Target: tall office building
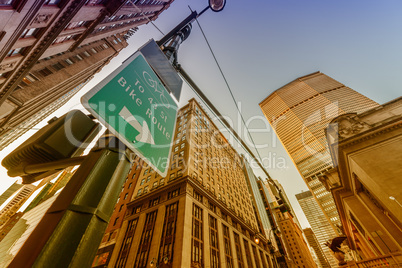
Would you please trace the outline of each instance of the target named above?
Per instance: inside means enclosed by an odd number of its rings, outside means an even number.
[[[257,222],[262,225],[259,227],[262,233],[270,240],[270,232],[272,229],[272,224],[270,221],[265,208],[263,200],[260,193],[259,187],[257,182],[259,179],[255,175],[252,169],[247,161],[243,155],[241,157],[242,162],[242,166],[244,171],[247,184],[250,193],[252,204],[255,209],[256,213],[256,217],[261,220]]]
[[[311,228],[307,228],[303,229],[303,233],[304,233],[307,239],[308,244],[312,247],[317,257],[319,265],[319,267],[324,268],[330,268],[329,263],[328,263],[320,245],[319,244],[318,240],[317,240],[315,235]]]
[[[6,223],[2,225],[2,226],[0,229],[0,243],[3,239],[10,231],[15,225],[21,217],[23,214],[22,212],[18,212],[14,214],[13,214]]]
[[[284,242],[280,233],[280,228],[279,221],[275,214],[276,213],[274,209],[277,205],[276,199],[272,192],[270,188],[266,186],[264,182],[261,179],[257,181],[259,191],[268,217],[270,222],[271,222],[272,226],[271,230],[269,232],[268,237],[271,237],[272,244],[274,248],[271,247],[271,253],[273,250],[276,263],[278,268],[284,268],[290,266],[290,263],[288,263],[289,257],[285,248]],[[276,243],[273,242],[274,239]]]
[[[272,267],[267,239],[259,233],[257,220],[255,216],[242,167],[240,157],[196,101],[192,99],[178,113],[174,143],[169,164],[169,170],[166,177],[162,177],[146,164],[140,169],[132,171],[139,178],[134,186],[134,194],[129,202],[122,226],[118,232],[113,252],[109,255],[98,252],[93,267],[102,267],[103,259],[107,258],[108,267],[147,267],[152,264],[158,267],[245,267]],[[256,236],[260,239],[258,244],[254,241]],[[110,232],[104,235],[109,237]]]
[[[57,195],[55,195],[23,215],[14,225],[12,228],[0,243],[0,267],[8,267],[9,264],[17,254],[23,245],[40,221],[45,213],[52,204]]]
[[[259,104],[264,114],[293,161],[307,185],[320,205],[325,215],[335,231],[338,232],[337,225],[340,225],[339,217],[331,194],[320,181],[319,177],[333,166],[326,139],[325,130],[331,120],[339,115],[352,112],[360,113],[378,106],[377,103],[322,73],[317,72],[299,78],[278,89]]]
[[[29,197],[34,190],[35,190],[36,186],[32,185],[24,185],[12,196],[11,196],[7,203],[5,205],[0,212],[0,227],[1,227],[13,216]]]
[[[279,197],[282,201],[282,202],[286,204],[286,205],[290,211],[292,213],[294,222],[297,224],[300,229],[302,229],[301,225],[291,204],[285,190],[278,180],[273,179],[265,182],[265,185],[270,188],[272,193],[275,193],[275,197],[277,198]]]
[[[2,206],[5,201],[18,190],[24,185],[20,184],[17,184],[19,183],[15,182],[0,195],[0,206]]]
[[[127,45],[126,40],[136,31],[137,27],[157,18],[161,12],[168,8],[173,0],[156,1],[152,0],[138,1],[92,0],[53,0],[39,1],[12,0],[2,1],[0,11],[0,150],[16,139],[45,117],[56,110],[75,94],[78,90]]]
[[[293,215],[283,207],[276,207],[274,209],[278,219],[278,223],[282,232],[283,240],[288,250],[288,255],[294,264],[290,267],[305,268],[316,267],[316,265],[311,254],[308,246],[305,240],[304,241],[302,230],[298,226],[293,219]]]
[[[338,262],[333,256],[329,247],[324,245],[328,240],[333,238],[337,236],[336,232],[335,232],[310,191],[308,191],[297,194],[296,197],[310,225],[325,256],[331,267],[338,267]]]

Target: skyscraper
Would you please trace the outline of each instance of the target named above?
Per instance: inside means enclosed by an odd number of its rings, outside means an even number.
[[[337,236],[336,232],[335,232],[310,191],[308,191],[297,194],[296,197],[305,215],[308,220],[320,246],[325,256],[331,267],[338,267],[338,262],[333,256],[329,247],[324,245],[328,240],[333,238]]]
[[[308,247],[308,246],[303,237],[302,231],[294,221],[293,219],[293,215],[283,207],[277,207],[274,209],[278,219],[278,223],[280,227],[285,245],[288,250],[288,254],[289,258],[294,262],[292,267],[303,268],[312,267],[316,267],[315,263]]]
[[[352,112],[362,112],[378,106],[377,103],[322,73],[317,72],[296,79],[275,91],[259,104],[264,114],[293,161],[304,180],[321,207],[323,212],[335,231],[338,231],[336,226],[341,224],[331,193],[325,189],[319,178],[325,171],[331,169],[333,166],[326,139],[325,130],[331,120],[339,115]]]
[[[0,267],[8,267],[9,264],[13,259],[40,221],[45,213],[52,204],[54,200],[57,196],[57,194],[47,200],[23,215],[17,222],[0,243]]]
[[[22,184],[19,184],[15,182],[0,195],[0,206],[13,194],[22,187]]]
[[[23,185],[15,194],[10,197],[8,202],[5,205],[0,212],[0,227],[8,221],[18,210],[24,203],[35,189],[37,187],[33,185]]]
[[[276,243],[273,242],[275,259],[277,267],[283,268],[288,267],[287,260],[289,260],[289,257],[285,248],[283,238],[280,234],[281,231],[279,221],[275,214],[276,212],[274,207],[278,206],[276,199],[271,190],[269,186],[267,187],[262,180],[258,180],[257,182],[261,197],[269,220],[272,224],[272,228],[269,232],[268,237],[270,237],[270,241],[275,240]]]
[[[261,224],[260,228],[262,233],[269,239],[269,234],[272,228],[272,224],[269,219],[262,199],[257,181],[259,180],[255,175],[252,169],[247,161],[243,155],[242,158],[242,164],[245,175],[246,180],[251,197],[253,205],[255,209],[257,216],[261,220]]]
[[[78,90],[127,45],[126,40],[136,31],[137,27],[157,18],[159,14],[169,7],[173,0],[161,1],[148,0],[142,1],[80,0],[57,0],[35,1],[14,0],[10,1],[2,1],[0,12],[1,21],[0,28],[0,150],[9,144],[62,105],[75,94]]]
[[[318,259],[318,260],[320,267],[324,268],[328,268],[330,267],[328,262],[327,261],[320,245],[314,234],[314,233],[311,228],[306,228],[302,230],[305,235],[309,244],[314,250]]]
[[[272,267],[271,258],[268,247],[268,240],[259,233],[257,220],[255,216],[242,167],[240,157],[196,101],[193,99],[178,112],[173,146],[167,176],[163,178],[145,163],[142,169],[132,170],[133,176],[139,176],[134,188],[134,194],[127,204],[127,210],[121,227],[117,232],[116,241],[113,252],[109,255],[99,251],[92,267],[102,267],[104,258],[108,258],[108,267],[147,267],[152,264],[158,267],[234,267],[243,266],[247,263],[247,267]],[[120,199],[126,197],[123,190]],[[259,237],[259,243],[255,243],[255,237]]]

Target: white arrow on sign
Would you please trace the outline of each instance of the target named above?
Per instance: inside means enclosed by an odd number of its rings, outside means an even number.
[[[150,144],[155,145],[155,143],[148,126],[146,122],[147,121],[143,121],[143,125],[141,127],[141,125],[130,111],[124,106],[120,112],[119,115],[132,126],[140,133],[136,136],[136,141]]]

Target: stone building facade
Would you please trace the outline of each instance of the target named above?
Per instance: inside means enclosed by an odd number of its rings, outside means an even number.
[[[350,247],[354,251],[356,260],[368,261],[402,266],[401,252],[402,248],[402,182],[401,178],[402,174],[402,98],[399,98],[362,113],[351,113],[342,115],[332,120],[327,129],[327,137],[332,159],[334,163],[334,168],[326,173],[321,179],[326,187],[332,192]]]
[[[69,99],[90,79],[124,48],[128,45],[126,40],[136,31],[137,27],[155,19],[167,8],[173,0],[117,1],[103,0],[10,0],[1,2],[0,10],[0,150],[9,144],[62,105]]]
[[[99,251],[92,267],[147,267],[151,265],[162,267],[273,267],[267,239],[259,233],[257,220],[253,211],[252,204],[242,168],[240,156],[230,145],[198,103],[193,99],[178,112],[176,130],[168,174],[163,178],[145,164],[139,169],[131,170],[139,177],[134,188],[134,193],[127,207],[123,223],[117,235],[113,252],[108,254]],[[108,258],[106,263],[102,264],[104,258]],[[258,244],[254,238],[259,238]]]

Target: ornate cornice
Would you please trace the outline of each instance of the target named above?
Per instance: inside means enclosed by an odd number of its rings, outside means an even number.
[[[389,122],[389,124],[371,128],[369,131],[365,131],[357,136],[353,136],[349,138],[344,140],[340,140],[338,144],[338,148],[342,148],[343,149],[369,140],[379,136],[393,131],[398,129],[402,127],[402,123],[401,118],[399,118],[393,122]]]
[[[9,80],[2,90],[1,94],[0,105],[3,103],[18,85],[24,77],[28,74],[31,69],[40,58],[53,41],[61,32],[82,6],[84,5],[85,1],[77,0],[70,3],[70,4],[59,18],[58,17],[56,22],[51,29],[42,40],[30,53],[18,69]]]
[[[42,6],[44,2],[44,0],[39,0],[41,1],[34,1],[31,7],[23,18],[22,21],[14,31],[12,35],[8,40],[8,42],[4,45],[2,50],[0,52],[0,62],[2,62],[6,56],[8,52],[9,51],[10,51],[15,42],[18,40],[22,33],[31,22],[34,18]],[[18,10],[15,11],[19,12]],[[5,36],[5,31],[4,34]]]

